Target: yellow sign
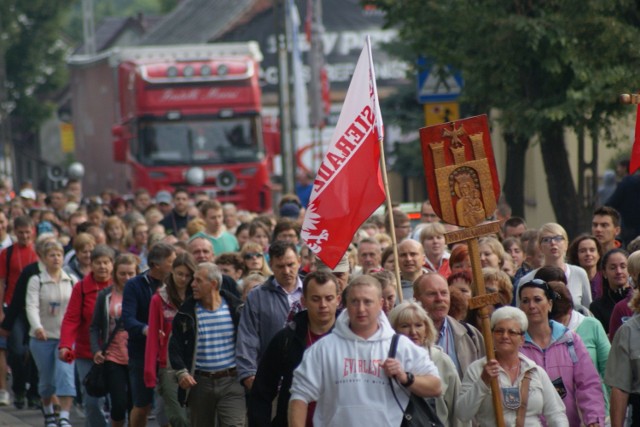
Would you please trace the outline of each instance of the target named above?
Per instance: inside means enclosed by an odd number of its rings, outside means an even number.
[[[458,120],[460,115],[459,110],[459,102],[438,102],[436,103],[425,103],[424,106],[425,119],[426,127]]]
[[[60,126],[61,148],[63,153],[73,153],[75,149],[75,145],[74,132],[73,125],[68,123],[61,123]]]

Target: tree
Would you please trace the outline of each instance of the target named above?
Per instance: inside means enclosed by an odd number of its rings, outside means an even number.
[[[412,63],[418,55],[426,55],[437,63],[450,65],[462,73],[465,83],[461,100],[488,111],[495,108],[508,145],[508,164],[503,190],[516,215],[523,212],[524,158],[529,142],[536,140],[540,143],[551,201],[557,218],[572,236],[579,231],[584,214],[579,208],[582,204],[571,175],[566,147],[565,130],[572,129],[595,138],[609,137],[612,127],[628,110],[616,102],[616,94],[640,87],[640,52],[634,47],[640,38],[639,11],[637,2],[629,0],[552,0],[543,2],[490,0],[486,1],[452,0],[373,0],[368,2],[385,11],[388,25],[399,29],[399,52],[403,52]]]
[[[57,90],[61,88],[66,80],[66,70],[64,58],[68,48],[62,39],[61,14],[72,0],[61,0],[53,2],[45,0],[9,0],[0,2],[0,55],[3,55],[6,69],[6,82],[0,82],[6,88],[6,101],[3,110],[11,113],[14,135],[21,135],[20,139],[35,134],[40,123],[52,113],[54,106],[50,99]]]

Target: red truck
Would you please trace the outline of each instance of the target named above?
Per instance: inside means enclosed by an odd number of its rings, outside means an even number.
[[[75,157],[85,166],[85,190],[94,194],[107,187],[127,192],[146,187],[153,195],[158,191],[185,187],[191,191],[206,190],[222,202],[234,202],[239,208],[260,212],[270,209],[272,201],[270,180],[272,156],[277,149],[278,132],[261,123],[261,92],[258,76],[261,53],[257,42],[237,43],[116,48],[92,57],[76,56],[70,58],[73,121],[76,141]]]

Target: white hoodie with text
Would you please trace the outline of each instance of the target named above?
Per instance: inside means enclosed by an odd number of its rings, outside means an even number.
[[[389,385],[389,378],[385,374],[381,365],[387,358],[394,331],[382,311],[378,319],[379,328],[376,333],[366,340],[353,333],[349,327],[348,313],[345,309],[338,317],[333,332],[306,350],[302,362],[295,371],[291,391],[291,400],[300,400],[306,402],[317,401],[313,422],[317,426],[367,425],[371,426],[382,425],[387,426],[400,425],[403,412],[395,401]],[[405,336],[400,335],[396,357],[402,364],[405,371],[418,375],[432,375],[439,376],[438,371],[425,349],[416,345]],[[394,381],[396,394],[403,408],[408,405],[409,391]]]

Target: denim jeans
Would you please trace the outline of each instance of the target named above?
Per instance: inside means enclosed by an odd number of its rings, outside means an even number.
[[[243,427],[245,421],[246,407],[244,387],[239,382],[237,377],[225,377],[217,379],[213,379],[195,374],[195,379],[197,383],[189,392],[188,405],[190,412],[191,427],[210,427],[213,421],[217,418],[219,427]]]
[[[107,422],[102,409],[105,403],[105,397],[99,398],[93,397],[88,395],[83,384],[81,387],[82,393],[83,404],[85,411],[85,427],[107,427]],[[93,361],[89,359],[79,358],[75,361],[78,372],[81,384],[91,368]]]
[[[26,320],[20,315],[15,321],[12,329],[7,341],[7,360],[12,372],[12,389],[15,395],[23,395],[25,394],[29,362],[28,355],[29,347],[28,324]],[[31,388],[35,391],[37,385],[33,384]]]
[[[39,379],[38,390],[42,398],[49,398],[54,394],[64,397],[72,397],[76,395],[76,391],[74,379],[74,363],[68,363],[61,361],[58,357],[58,351],[59,339],[54,339],[40,340],[33,338],[30,341],[30,349],[39,372]]]

